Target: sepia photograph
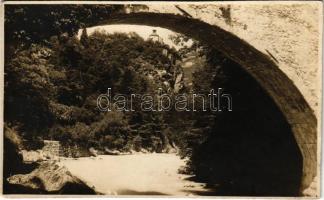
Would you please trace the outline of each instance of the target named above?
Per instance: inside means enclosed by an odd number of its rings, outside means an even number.
[[[322,97],[322,43],[323,5],[321,1],[237,1],[193,2],[161,1],[157,2],[53,1],[6,1],[1,4],[1,69],[1,111],[3,115],[1,164],[2,168],[2,192],[3,196],[64,197],[74,195],[86,196],[149,197],[320,197]]]

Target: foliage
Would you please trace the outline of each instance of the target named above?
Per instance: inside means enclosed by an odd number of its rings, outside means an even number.
[[[51,37],[49,45],[34,45],[29,49],[19,51],[14,58],[6,63],[6,70],[5,85],[6,89],[5,104],[5,120],[14,124],[22,124],[21,129],[25,133],[24,137],[29,139],[46,138],[58,140],[67,145],[72,146],[76,144],[85,148],[95,147],[103,151],[107,148],[128,151],[135,148],[136,144],[141,144],[137,149],[145,148],[150,151],[161,151],[163,144],[168,142],[163,133],[164,126],[163,114],[139,111],[130,113],[126,113],[114,111],[106,113],[100,113],[95,102],[99,94],[107,92],[107,88],[112,88],[113,95],[119,93],[128,95],[132,93],[141,94],[156,94],[158,87],[162,87],[164,81],[174,81],[172,76],[166,77],[156,77],[155,81],[147,77],[156,74],[156,70],[165,70],[171,74],[174,67],[162,52],[163,48],[175,53],[174,50],[163,44],[144,40],[136,34],[107,34],[103,32],[96,32],[89,36],[84,28],[80,41],[76,36],[68,37]],[[135,108],[140,106],[140,101],[135,100],[134,104]]]
[[[52,124],[52,116],[48,106],[55,93],[53,85],[50,79],[51,64],[48,63],[47,60],[51,53],[50,49],[34,45],[29,50],[25,50],[18,53],[17,56],[8,63],[5,68],[5,89],[6,93],[5,98],[5,112],[6,120],[16,122],[21,122],[26,130],[34,129],[39,130]]]
[[[39,43],[50,38],[51,36],[60,35],[66,32],[70,37],[77,32],[82,27],[92,25],[98,20],[102,20],[108,17],[115,12],[117,12],[123,8],[123,5],[74,5],[50,5],[46,6],[38,5],[5,5],[5,35],[7,43],[17,42],[23,45],[28,45],[34,43]]]

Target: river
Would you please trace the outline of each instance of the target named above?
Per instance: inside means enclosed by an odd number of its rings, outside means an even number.
[[[95,187],[96,191],[108,195],[162,195],[185,196],[193,196],[199,192],[205,192],[204,184],[191,181],[189,175],[178,174],[178,170],[180,167],[185,165],[185,161],[175,154],[160,154],[154,153],[152,154],[113,155],[102,155],[97,157],[72,159],[62,159],[60,162],[69,169],[72,174],[78,177],[89,185]]]

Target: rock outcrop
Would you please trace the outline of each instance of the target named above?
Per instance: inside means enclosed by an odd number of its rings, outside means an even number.
[[[12,185],[8,183],[7,178],[13,175],[13,174],[24,173],[28,173],[37,167],[37,163],[29,164],[23,163],[23,159],[21,154],[19,154],[19,152],[22,148],[22,141],[18,134],[14,129],[10,128],[5,124],[4,125],[4,141],[3,168],[3,190],[4,194],[10,194],[14,193],[17,188],[13,187],[12,186]]]
[[[22,150],[19,152],[23,159],[23,162],[27,163],[31,163],[41,161],[46,160],[45,156],[43,155],[42,151],[38,150],[36,151],[32,151]]]
[[[30,173],[28,174],[18,174],[7,178],[8,183],[13,187],[17,188],[15,192],[17,194],[21,193],[40,194],[97,194],[94,189],[90,187],[85,183],[78,178],[72,175],[65,167],[53,162],[42,162],[40,166]]]
[[[64,166],[61,166],[55,162],[46,161],[44,162],[40,162],[44,159],[33,159],[35,158],[39,158],[39,155],[34,153],[33,156],[25,154],[29,152],[23,150],[22,140],[14,129],[10,128],[5,125],[4,128],[4,143],[3,190],[5,194],[98,194],[95,190],[79,179],[71,174]],[[34,158],[29,160],[28,164],[24,162],[24,156],[26,157]]]

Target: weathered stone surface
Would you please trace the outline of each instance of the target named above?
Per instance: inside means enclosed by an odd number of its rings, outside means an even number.
[[[5,123],[4,128],[4,152],[3,159],[4,157],[3,164],[3,192],[6,194],[16,193],[16,189],[18,188],[13,188],[11,184],[8,183],[7,178],[13,175],[13,174],[22,173],[28,173],[34,169],[37,165],[38,164],[25,164],[23,161],[22,155],[18,153],[22,147],[22,141],[21,139],[15,130],[8,127],[7,127]]]
[[[87,185],[82,181],[76,177],[71,174],[65,167],[52,162],[44,162],[37,168],[29,174],[19,174],[11,176],[7,179],[11,187],[18,187],[22,191],[28,191],[31,193],[49,193],[72,194],[94,194],[96,193],[93,188],[92,188]]]
[[[303,191],[303,195],[307,197],[318,197],[317,186],[318,188],[318,176],[316,176],[313,180],[311,184],[310,184],[308,188],[307,188]]]
[[[22,153],[20,153],[22,146],[22,142],[16,131],[5,126],[4,135],[4,157],[3,190],[5,194],[48,194],[52,193],[55,194],[59,193],[64,194],[96,194],[95,190],[87,185],[79,179],[71,174],[66,168],[52,162],[44,162],[40,165],[35,161],[43,160],[39,153],[34,152],[29,156],[29,160],[33,164],[25,164]],[[26,153],[27,151],[22,151]]]
[[[23,158],[23,162],[29,163],[41,161],[45,160],[45,156],[43,154],[40,150],[34,151],[21,150],[20,153],[21,154]]]
[[[88,149],[90,150],[89,151],[90,155],[95,157],[98,156],[98,151],[92,147]]]

